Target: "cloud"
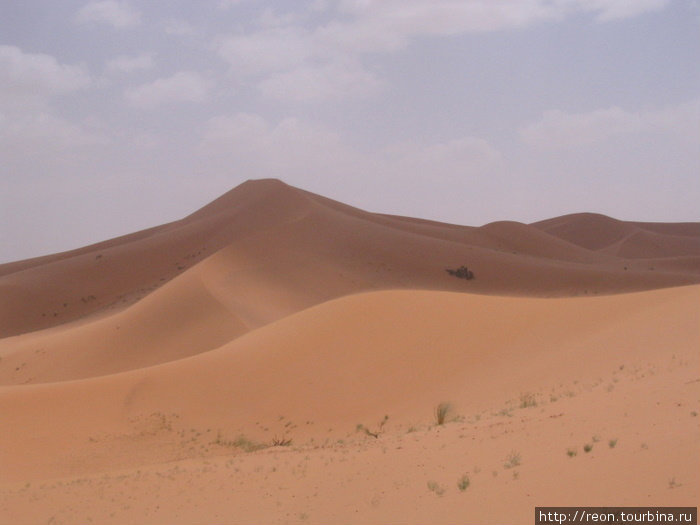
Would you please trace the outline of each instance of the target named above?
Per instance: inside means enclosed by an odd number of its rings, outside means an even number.
[[[660,10],[664,8],[669,4],[669,0],[572,0],[568,3],[574,4],[575,8],[586,11],[592,11],[597,13],[597,19],[602,22],[606,22],[616,20],[634,17],[648,12],[652,12]]]
[[[337,99],[342,99],[357,96],[365,96],[376,92],[385,84],[370,72],[362,68],[360,64],[353,61],[327,63],[321,66],[305,66],[286,72],[275,74],[260,82],[259,86],[262,94],[268,97],[295,102],[310,102]]]
[[[375,93],[383,82],[365,66],[365,58],[372,55],[392,53],[403,49],[416,38],[437,37],[512,29],[583,13],[594,14],[600,22],[629,17],[663,8],[668,0],[351,0],[341,0],[332,11],[334,18],[313,25],[314,17],[308,17],[303,24],[299,14],[279,14],[267,8],[256,22],[238,33],[218,37],[213,46],[220,57],[230,65],[232,74],[239,79],[253,79],[264,96],[295,102],[306,102],[341,98]],[[223,2],[228,5],[239,2]]]
[[[119,56],[107,62],[106,66],[106,70],[111,73],[129,73],[140,70],[147,70],[152,68],[154,64],[153,55],[149,53],[145,53],[135,56]]]
[[[245,2],[249,0],[219,0],[218,5],[219,8],[225,10]]]
[[[285,118],[275,124],[270,123],[258,115],[243,113],[230,116],[223,115],[212,118],[207,122],[198,147],[199,154],[208,161],[216,163],[220,169],[244,174],[248,177],[280,177],[290,181],[301,176],[307,177],[315,173],[329,175],[340,168],[351,157],[351,152],[345,147],[337,134],[321,126],[293,118]]]
[[[521,129],[520,134],[521,138],[526,144],[541,149],[557,150],[583,147],[602,142],[616,137],[648,132],[676,133],[681,136],[693,137],[700,128],[700,98],[677,106],[651,111],[630,112],[617,107],[596,110],[585,113],[569,113],[557,110],[546,111],[539,120]]]
[[[141,13],[123,1],[107,0],[89,2],[77,11],[75,19],[78,23],[103,23],[111,26],[117,29],[121,29],[134,26],[139,25],[141,21]]]
[[[83,66],[61,64],[54,57],[44,54],[25,53],[19,47],[2,45],[0,49],[0,107],[4,106],[17,108],[29,104],[42,104],[52,95],[70,92],[88,87],[93,81]]]
[[[432,177],[439,175],[450,176],[459,176],[465,173],[481,173],[491,169],[502,162],[502,157],[499,151],[486,140],[478,137],[466,136],[439,143],[425,145],[413,144],[405,144],[395,145],[386,150],[389,163],[399,167],[402,172],[407,168],[422,173],[428,173]]]
[[[4,118],[0,119],[2,123],[0,134],[0,141],[7,154],[15,154],[20,149],[28,149],[34,154],[46,154],[47,150],[56,151],[79,147],[105,144],[109,141],[102,133],[92,130],[83,125],[73,123],[45,112],[21,116],[17,118]]]
[[[125,98],[128,103],[136,107],[147,109],[169,104],[182,102],[199,103],[207,99],[213,82],[196,72],[190,71],[181,71],[170,77],[158,79],[152,82],[141,85],[137,87],[128,88],[125,93]]]
[[[215,46],[218,53],[231,67],[234,73],[245,74],[259,74],[291,69],[304,63],[313,54],[313,44],[307,31],[298,27],[285,27],[268,29],[249,34],[225,36],[219,39]]]
[[[165,21],[163,26],[165,33],[169,35],[180,36],[188,36],[195,35],[197,31],[190,23],[184,20],[176,19],[170,19]]]

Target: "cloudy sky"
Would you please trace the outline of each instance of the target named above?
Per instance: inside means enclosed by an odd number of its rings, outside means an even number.
[[[0,263],[72,248],[183,217],[249,178],[276,177],[292,184],[366,209],[473,225],[504,219],[529,222],[566,213],[592,211],[632,220],[700,221],[700,8],[697,0],[312,0],[304,1],[222,0],[24,0],[0,2]]]

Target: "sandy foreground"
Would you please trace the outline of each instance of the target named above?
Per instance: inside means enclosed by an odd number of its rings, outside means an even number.
[[[239,523],[533,523],[535,505],[698,506],[700,493],[700,225],[633,223],[590,214],[571,215],[529,225],[504,222],[473,228],[368,213],[273,181],[250,181],[184,220],[70,252],[0,266],[0,523],[232,524]],[[468,282],[444,271],[467,263],[476,276]],[[444,422],[438,423],[437,407],[444,407]]]

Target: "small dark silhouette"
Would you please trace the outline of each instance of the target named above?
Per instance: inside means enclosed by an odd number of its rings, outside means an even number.
[[[463,279],[470,280],[474,278],[474,273],[470,270],[464,265],[463,265],[456,269],[451,269],[449,268],[445,270],[451,275]]]

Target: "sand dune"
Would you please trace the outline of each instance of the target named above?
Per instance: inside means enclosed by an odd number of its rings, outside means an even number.
[[[432,454],[423,447],[446,447],[463,460],[461,468],[473,472],[480,462],[487,481],[495,468],[502,483],[489,483],[484,497],[497,498],[493,491],[510,490],[512,471],[503,467],[512,448],[523,454],[522,480],[535,498],[546,499],[557,484],[548,479],[546,466],[580,466],[565,454],[569,446],[581,447],[599,433],[598,454],[575,460],[589,462],[594,473],[631,469],[643,454],[684,483],[673,495],[675,501],[692,503],[700,478],[690,466],[698,462],[697,425],[689,410],[697,403],[700,286],[657,291],[595,298],[561,299],[498,298],[440,292],[395,291],[355,295],[325,303],[273,323],[199,356],[127,373],[86,380],[0,389],[0,408],[11,431],[0,436],[4,482],[13,502],[22,494],[12,483],[72,477],[99,488],[104,472],[134,472],[152,464],[147,493],[161,482],[159,472],[172,471],[172,461],[190,458],[216,462],[225,473],[224,458],[270,469],[280,465],[279,447],[246,454],[246,443],[270,443],[275,436],[292,439],[295,447],[282,452],[300,458],[326,451],[351,463],[330,472],[350,476],[349,487],[365,486],[347,471],[353,460],[369,461],[379,446],[407,447],[405,455],[388,460],[397,476],[379,476],[385,498],[396,501],[416,491],[434,507],[444,505],[425,486],[441,469],[417,469],[425,479],[404,489],[395,485]],[[646,480],[616,491],[616,499],[631,502],[640,489],[664,495],[668,480]],[[460,420],[431,430],[433,408],[441,401],[451,401]],[[676,414],[663,427],[645,407],[657,403]],[[302,486],[328,481],[321,471],[298,481]],[[381,434],[377,441],[355,428],[358,422]],[[592,504],[596,492],[582,491],[575,501]],[[542,439],[540,426],[556,428],[556,439]],[[155,495],[137,498],[138,505],[155,506]],[[620,439],[620,456],[607,446],[608,439]],[[486,456],[473,455],[474,439],[483,444]],[[327,519],[335,521],[344,517],[340,506]],[[635,419],[616,419],[622,411],[636,414]],[[600,412],[600,406],[616,406],[614,413]],[[442,475],[455,485],[457,472]],[[297,483],[290,469],[284,483]],[[358,522],[373,515],[371,504]],[[503,509],[491,516],[514,517]],[[477,507],[466,516],[485,516]],[[449,503],[452,513],[459,508],[459,500]],[[678,386],[666,392],[667,380]],[[665,454],[672,440],[674,455]],[[384,415],[390,415],[385,427],[380,426]],[[225,498],[215,504],[226,509]],[[183,472],[196,467],[186,462]],[[273,517],[270,509],[258,515]]]
[[[248,182],[180,221],[70,252],[0,266],[0,415],[0,521],[11,523],[377,523],[530,522],[534,505],[697,505],[700,377],[700,228],[692,224],[631,223],[593,214],[569,215],[529,225],[507,221],[472,227],[370,213],[271,180]],[[476,278],[461,280],[444,271],[467,263]],[[434,410],[442,401],[451,404],[446,424],[437,425]]]
[[[262,251],[275,254],[276,267],[292,267],[301,256],[313,261],[322,256],[321,264],[344,269],[354,292],[401,287],[518,295],[558,296],[591,293],[616,293],[700,282],[700,270],[680,268],[672,262],[674,257],[697,256],[697,237],[680,238],[672,233],[673,255],[656,264],[653,270],[642,262],[590,251],[622,240],[622,231],[629,235],[634,226],[604,217],[578,227],[578,217],[553,220],[556,227],[542,223],[531,226],[514,223],[502,223],[479,228],[461,227],[408,220],[365,212],[291,187],[275,180],[249,181],[181,221],[64,254],[0,266],[0,335],[9,336],[58,325],[99,312],[108,312],[131,304],[220,249],[228,248],[256,260]],[[478,277],[466,288],[464,283],[450,278],[443,270],[463,264],[473,267]],[[326,275],[313,285],[316,289],[329,287]],[[583,241],[575,235],[578,230],[589,232]],[[285,281],[274,275],[267,275],[266,280]],[[658,258],[664,255],[657,250],[647,255]],[[639,258],[639,249],[620,250],[632,252]],[[338,286],[349,292],[342,281]]]

